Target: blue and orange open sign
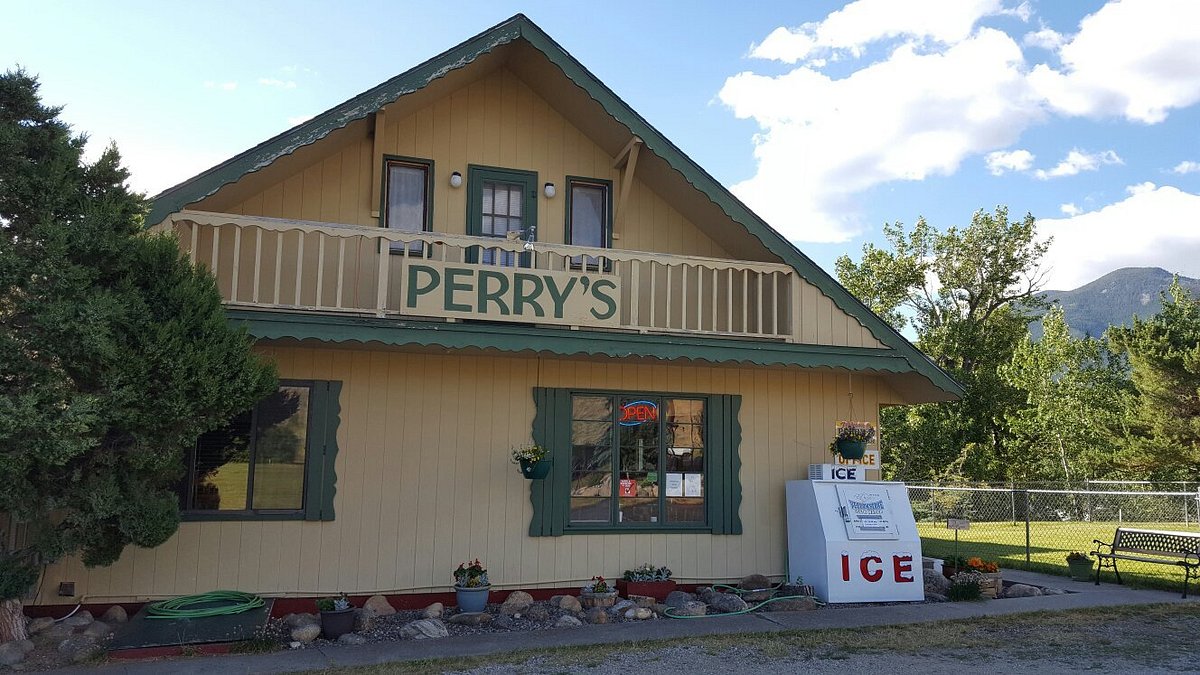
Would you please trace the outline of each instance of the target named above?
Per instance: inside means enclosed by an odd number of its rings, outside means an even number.
[[[649,422],[657,422],[658,418],[658,407],[656,403],[648,400],[638,400],[629,402],[621,406],[621,414],[620,425],[625,426],[634,426]]]

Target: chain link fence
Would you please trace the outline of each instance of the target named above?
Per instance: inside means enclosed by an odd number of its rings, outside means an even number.
[[[1066,574],[1065,554],[1072,551],[1090,552],[1095,549],[1094,540],[1110,542],[1117,527],[1200,532],[1200,484],[1179,482],[1166,484],[1141,481],[1095,481],[1076,485],[1038,483],[972,486],[909,485],[908,492],[926,556],[980,556],[1006,567],[1061,574]],[[1174,588],[1182,581],[1178,570],[1164,565],[1130,563],[1121,567],[1123,578],[1128,570],[1137,584]],[[947,528],[947,518],[970,520],[969,530],[952,531]]]

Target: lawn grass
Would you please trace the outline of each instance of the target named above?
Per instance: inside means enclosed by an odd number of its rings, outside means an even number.
[[[751,650],[768,659],[791,658],[840,659],[856,653],[890,653],[910,655],[949,652],[967,654],[994,653],[999,646],[1012,645],[1015,659],[1035,659],[1045,651],[1092,660],[1130,656],[1130,647],[1147,641],[1143,634],[1120,637],[1124,631],[1116,630],[1117,638],[1096,635],[1096,626],[1119,622],[1135,622],[1140,633],[1153,633],[1157,650],[1144,655],[1149,662],[1178,648],[1189,649],[1200,617],[1200,608],[1194,603],[1139,606],[1120,606],[978,618],[870,628],[867,641],[862,631],[833,629],[711,635],[660,640],[532,649],[484,656],[429,659],[352,668],[332,668],[319,672],[364,675],[438,673],[508,665],[520,666],[537,657],[544,667],[574,671],[603,664],[615,657],[637,653],[639,662],[652,662],[667,648],[701,649],[712,655]],[[1037,643],[1037,652],[1026,651],[1021,645]]]
[[[973,522],[968,530],[959,532],[958,554],[965,557],[978,556],[986,560],[997,561],[1001,567],[1064,575],[1068,573],[1065,556],[1070,551],[1093,552],[1095,539],[1111,543],[1116,527],[1199,532],[1196,523],[1148,522],[1141,523],[1033,521],[1029,527],[1029,561],[1026,561],[1026,522]],[[1183,577],[1181,568],[1169,565],[1120,561],[1119,565],[1124,583],[1135,586],[1176,590],[1181,587]],[[919,522],[917,528],[922,540],[923,555],[934,557],[947,557],[955,554],[955,532],[947,529],[944,522]],[[1116,581],[1111,572],[1106,570],[1102,579]]]

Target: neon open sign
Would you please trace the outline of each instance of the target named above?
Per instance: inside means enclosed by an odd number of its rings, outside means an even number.
[[[635,426],[649,422],[657,422],[658,418],[658,407],[656,403],[646,400],[640,400],[627,403],[621,406],[621,414],[620,425],[625,426]]]

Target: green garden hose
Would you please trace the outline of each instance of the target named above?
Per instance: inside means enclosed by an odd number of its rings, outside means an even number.
[[[672,613],[671,609],[665,610],[664,615],[673,619],[698,619],[725,616],[733,616],[752,612],[770,603],[781,600],[804,599],[812,599],[819,605],[825,604],[810,596],[800,595],[773,597],[742,610],[717,614],[689,615],[678,616]],[[784,584],[780,583],[767,589],[743,590],[732,586],[721,584],[713,584],[714,590],[718,588],[727,589],[738,594],[760,592],[766,590],[775,590]]]
[[[251,594],[238,591],[219,590],[201,594],[182,596],[154,603],[147,608],[146,619],[166,619],[199,618],[238,614],[264,606],[265,602],[261,597]],[[198,605],[207,605],[202,607],[194,608]]]

